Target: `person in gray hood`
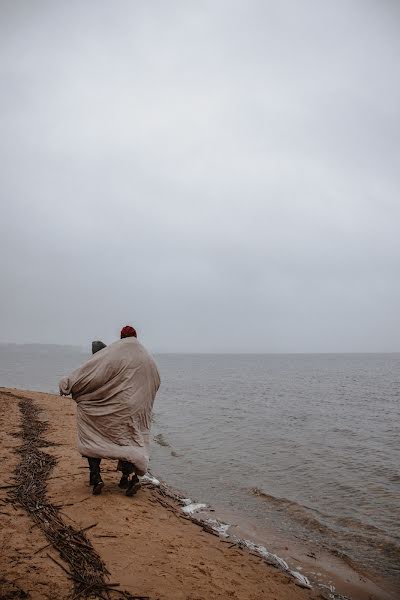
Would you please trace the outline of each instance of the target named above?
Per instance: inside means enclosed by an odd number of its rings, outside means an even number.
[[[94,354],[99,351],[106,347],[106,344],[99,340],[92,342],[92,354]]]
[[[119,460],[117,466],[117,470],[123,472],[118,486],[122,489],[126,489],[126,495],[130,496],[134,494],[139,487],[139,480],[136,475],[129,481],[129,477],[134,471],[134,465],[128,461]],[[101,477],[101,458],[86,457],[88,461],[90,473],[89,483],[93,488],[93,494],[97,495],[101,493],[104,483]],[[92,355],[107,347],[103,342],[99,340],[92,341]]]

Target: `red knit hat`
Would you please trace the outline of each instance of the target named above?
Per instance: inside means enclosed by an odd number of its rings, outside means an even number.
[[[120,335],[121,339],[129,337],[137,337],[137,333],[135,329],[132,326],[128,325],[122,328]]]

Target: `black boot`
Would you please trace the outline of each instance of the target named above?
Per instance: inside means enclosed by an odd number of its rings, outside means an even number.
[[[102,490],[103,486],[104,488],[104,483],[99,473],[94,479],[93,482],[93,488],[92,493],[93,495],[97,495],[101,494]]]
[[[123,474],[118,485],[121,489],[125,489],[128,487],[129,483],[129,475]]]
[[[118,484],[121,489],[127,489],[129,485],[129,475],[133,473],[134,473],[134,466],[131,462],[119,459],[117,466],[117,470],[121,471],[122,475],[119,484]]]
[[[125,495],[129,497],[135,495],[140,488],[141,487],[138,476],[135,473],[129,481],[128,479],[128,484],[126,490]]]

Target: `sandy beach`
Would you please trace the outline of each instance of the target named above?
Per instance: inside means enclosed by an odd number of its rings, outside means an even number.
[[[0,414],[2,431],[0,496],[1,538],[1,567],[0,598],[58,599],[84,597],[78,568],[61,557],[57,544],[51,543],[45,529],[50,526],[44,517],[41,521],[40,512],[45,504],[61,527],[69,527],[70,542],[78,549],[87,547],[105,568],[104,588],[94,597],[113,598],[183,599],[192,600],[222,598],[250,600],[269,598],[278,600],[301,599],[320,597],[320,592],[299,587],[293,578],[268,565],[260,558],[211,534],[185,516],[173,500],[162,494],[156,487],[143,485],[135,497],[128,499],[117,486],[118,478],[113,462],[104,461],[103,472],[106,485],[101,496],[92,496],[84,461],[75,448],[75,409],[73,401],[42,393],[1,389],[0,394]],[[15,498],[15,489],[23,490],[24,483],[18,479],[18,466],[23,458],[21,430],[23,419],[20,406],[24,399],[39,409],[39,421],[46,423],[43,438],[52,445],[40,449],[55,459],[55,463],[48,475],[44,497],[30,513]],[[29,491],[25,490],[26,500],[29,506]]]

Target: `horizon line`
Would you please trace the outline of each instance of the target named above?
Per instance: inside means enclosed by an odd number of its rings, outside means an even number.
[[[297,351],[215,351],[197,351],[193,350],[187,351],[161,350],[150,350],[154,354],[181,355],[268,355],[317,355],[324,354],[328,355],[347,354],[400,354],[400,350],[371,350],[365,351],[361,350],[341,351],[323,350],[325,351],[309,351],[305,350]],[[0,346],[49,346],[74,348],[82,350],[86,348],[86,344],[79,344],[32,342],[4,342],[0,341]],[[87,347],[91,346],[88,343]]]

